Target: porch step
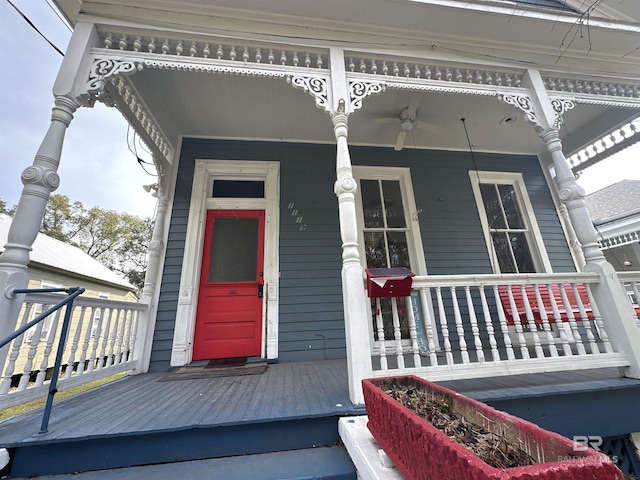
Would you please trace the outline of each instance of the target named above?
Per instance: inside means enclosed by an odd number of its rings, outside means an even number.
[[[114,469],[81,473],[73,475],[74,480],[136,480],[146,478],[157,480],[174,480],[178,478],[195,479],[258,480],[308,480],[312,479],[341,480],[356,480],[356,470],[345,448],[340,446],[330,446],[291,451],[239,456],[155,465]],[[66,475],[50,475],[37,477],[41,480],[59,480],[70,477]],[[27,477],[18,477],[26,480]]]
[[[13,451],[10,478],[31,477],[63,474],[195,460],[229,457],[307,449],[326,449],[338,441],[338,415],[312,418],[295,418],[273,421],[251,422],[213,426],[197,426],[170,431],[134,432],[130,434],[108,435],[61,440],[52,439],[48,442],[46,433],[34,443],[19,445]]]

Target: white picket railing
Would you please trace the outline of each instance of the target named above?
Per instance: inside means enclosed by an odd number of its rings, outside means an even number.
[[[139,315],[147,308],[146,304],[81,297],[75,299],[72,309],[70,327],[64,349],[61,373],[58,382],[58,389],[65,389],[122,372],[134,369],[137,361],[133,355]],[[0,409],[20,404],[46,395],[49,381],[59,342],[63,319],[67,307],[63,307],[15,339],[7,346],[8,352],[0,380]],[[56,294],[29,293],[26,297],[16,329],[24,325],[51,306],[59,302],[63,296]]]
[[[625,290],[630,303],[634,309],[635,316],[638,327],[640,328],[640,272],[636,271],[632,272],[619,272],[618,275]]]
[[[412,297],[385,300],[386,305],[377,298],[373,305],[374,337],[372,357],[375,376],[414,374],[433,380],[442,380],[607,367],[622,367],[630,364],[623,352],[616,352],[609,341],[606,318],[602,317],[591,291],[591,286],[599,282],[597,274],[578,273],[570,274],[494,275],[460,276],[423,276],[413,278]]]

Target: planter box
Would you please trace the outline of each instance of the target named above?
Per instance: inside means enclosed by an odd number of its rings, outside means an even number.
[[[623,475],[606,455],[590,449],[582,451],[570,440],[555,433],[544,430],[536,425],[492,408],[487,405],[414,376],[363,380],[365,406],[369,420],[368,427],[373,436],[407,479],[434,480],[494,480],[507,479],[530,480],[623,480]],[[491,432],[498,433],[531,455],[538,463],[510,468],[496,468],[486,463],[441,431],[383,391],[378,385],[386,381],[391,381],[402,386],[409,386],[417,390],[433,393],[450,405],[451,411],[463,416],[467,421],[478,424]]]

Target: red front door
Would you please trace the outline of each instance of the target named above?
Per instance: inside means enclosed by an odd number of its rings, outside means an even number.
[[[264,211],[256,210],[239,211],[235,210],[212,210],[207,212],[206,226],[193,349],[193,360],[223,358],[261,355],[262,323],[262,301],[264,250]]]

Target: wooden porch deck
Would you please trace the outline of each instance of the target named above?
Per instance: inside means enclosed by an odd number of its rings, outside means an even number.
[[[49,432],[42,435],[38,434],[42,413],[41,409],[10,419],[0,424],[0,446],[11,446],[26,443],[151,432],[167,432],[192,427],[236,425],[240,424],[328,416],[356,415],[364,413],[364,407],[351,405],[348,394],[346,359],[317,362],[282,363],[271,365],[263,374],[174,381],[161,381],[165,373],[153,373],[127,377],[77,396],[54,403]]]
[[[346,359],[272,364],[263,374],[190,380],[162,381],[163,373],[144,374],[125,378],[65,400],[55,402],[48,434],[39,435],[42,408],[0,423],[0,446],[22,452],[14,458],[12,477],[58,473],[177,461],[299,449],[331,444],[337,440],[338,417],[365,414],[364,406],[351,404],[348,395]],[[621,378],[616,368],[444,382],[438,383],[550,428],[548,422],[561,420],[558,428],[550,429],[561,432],[580,421],[583,425],[586,412],[604,408],[602,402],[615,401],[614,416],[632,415],[640,397],[640,380]],[[57,463],[62,458],[71,465],[48,471],[36,469],[33,464]],[[640,431],[638,420],[616,422]],[[611,417],[599,415],[602,425],[613,425]],[[592,430],[603,435],[612,434],[608,431]],[[114,462],[118,449],[122,458]]]

